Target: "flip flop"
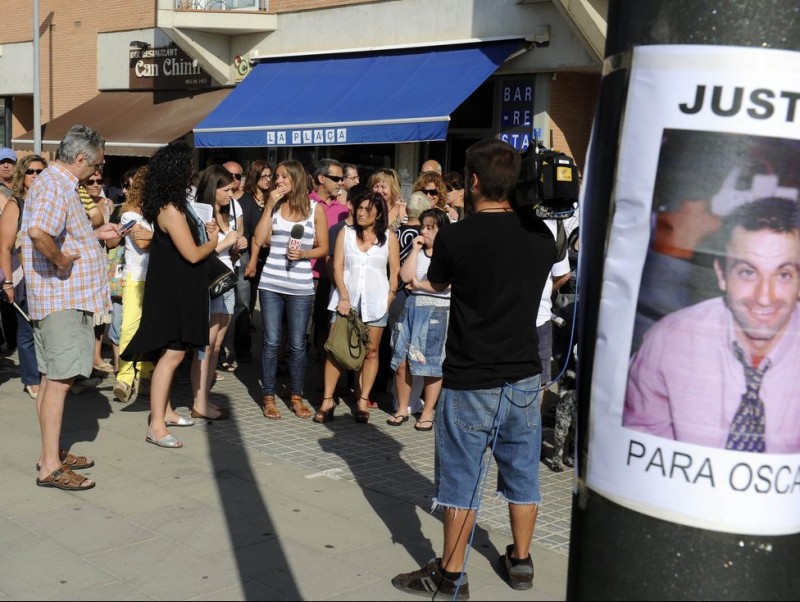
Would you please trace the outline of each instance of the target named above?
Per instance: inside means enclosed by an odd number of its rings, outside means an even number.
[[[409,416],[407,415],[395,414],[385,421],[389,426],[400,426],[409,420]]]
[[[431,431],[433,427],[433,420],[417,420],[414,426],[415,430],[420,431]],[[420,426],[422,425],[428,425],[426,426]]]

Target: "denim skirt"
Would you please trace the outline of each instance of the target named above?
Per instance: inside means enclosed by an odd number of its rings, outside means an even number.
[[[391,366],[394,371],[405,359],[411,374],[417,376],[442,377],[442,369],[449,316],[450,299],[423,295],[411,295],[407,301],[405,307],[392,331],[392,345],[393,353]]]

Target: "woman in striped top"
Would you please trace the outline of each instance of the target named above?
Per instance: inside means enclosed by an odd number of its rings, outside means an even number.
[[[274,180],[262,215],[255,230],[254,242],[258,247],[269,245],[269,254],[259,280],[259,301],[263,327],[262,364],[262,413],[268,419],[279,419],[281,415],[275,403],[276,377],[278,353],[281,342],[283,314],[285,309],[287,329],[287,362],[290,374],[291,390],[291,409],[298,417],[307,418],[312,415],[311,409],[303,403],[303,388],[307,363],[306,350],[306,329],[313,306],[314,290],[310,260],[328,256],[328,227],[324,209],[308,198],[305,169],[298,161],[288,160],[279,164],[274,171]]]

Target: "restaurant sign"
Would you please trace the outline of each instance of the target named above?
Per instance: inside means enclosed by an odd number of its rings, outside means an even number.
[[[164,47],[154,48],[130,48],[129,53],[129,88],[137,89],[174,90],[192,88],[206,88],[212,86],[212,78],[190,56],[173,44]]]

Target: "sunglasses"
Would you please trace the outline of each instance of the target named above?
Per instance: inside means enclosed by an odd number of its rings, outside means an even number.
[[[103,183],[103,179],[101,178],[91,178],[87,180],[87,184],[90,185],[102,185]]]
[[[323,174],[323,176],[327,178],[336,183],[340,183],[344,178],[341,176],[332,176],[327,174]]]
[[[35,174],[37,175],[41,174],[44,170],[45,169],[28,169],[25,171],[25,175],[31,175]]]
[[[427,195],[434,196],[438,196],[439,194],[438,190],[436,189],[422,189],[422,193],[423,192]]]
[[[231,173],[231,174],[235,179],[240,181],[242,178],[243,177],[241,173]]]

